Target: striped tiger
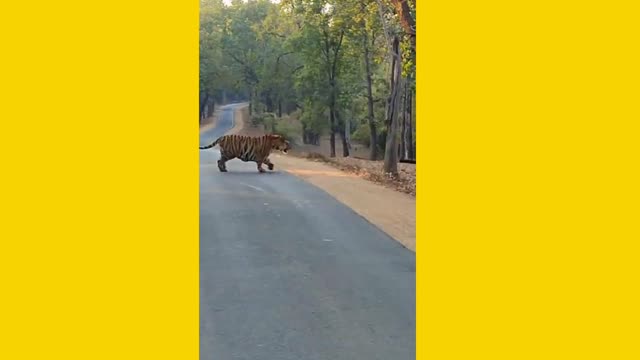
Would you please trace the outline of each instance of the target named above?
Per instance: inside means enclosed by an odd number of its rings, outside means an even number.
[[[260,173],[266,172],[262,167],[262,164],[266,164],[269,170],[274,170],[274,165],[269,159],[270,152],[273,150],[279,150],[286,154],[290,148],[290,144],[283,136],[274,134],[270,134],[258,137],[239,135],[225,135],[219,138],[209,145],[198,148],[201,149],[209,149],[219,144],[221,156],[218,162],[218,167],[221,172],[227,172],[226,166],[226,162],[232,159],[237,158],[245,162],[253,161],[257,163],[257,168]]]

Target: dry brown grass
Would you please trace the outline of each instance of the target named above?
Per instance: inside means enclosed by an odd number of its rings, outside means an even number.
[[[346,157],[338,157],[332,158],[318,153],[292,152],[292,155],[305,158],[312,161],[317,161],[329,164],[343,171],[355,174],[373,182],[395,189],[395,190],[415,196],[416,194],[416,169],[414,164],[410,164],[398,163],[398,176],[383,173],[383,161],[375,161]]]

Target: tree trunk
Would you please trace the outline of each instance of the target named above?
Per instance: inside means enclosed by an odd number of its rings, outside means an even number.
[[[330,135],[330,157],[336,157],[335,142],[335,137],[337,128],[336,124],[337,120],[336,99],[336,90],[335,81],[333,77],[333,73],[330,74],[330,87],[331,85],[330,92],[331,90],[329,102],[330,130],[331,134]]]
[[[412,15],[408,0],[391,0],[391,2],[394,7],[400,21],[400,25],[401,25],[406,35],[409,36],[411,45],[413,52],[415,52],[416,44],[416,22]]]
[[[343,157],[349,157],[349,150],[345,135],[343,131],[340,131],[339,134],[341,139],[343,152]]]
[[[308,139],[309,135],[306,127],[304,123],[302,123],[302,140],[303,144],[308,144]]]
[[[335,111],[333,103],[330,109],[330,157],[336,157],[335,142],[336,127],[335,126]]]
[[[259,106],[260,102],[260,95],[256,86],[254,89],[254,111],[259,114],[261,113]]]
[[[400,141],[399,154],[400,160],[405,160],[407,157],[406,135],[407,123],[406,119],[407,111],[406,113],[407,95],[407,82],[405,82],[403,88],[403,93],[401,103],[402,103],[400,116],[401,114],[400,131]]]
[[[265,96],[265,100],[266,110],[267,112],[272,113],[274,112],[274,107],[273,102],[271,98],[270,93],[267,93]]]
[[[413,77],[410,77],[404,81],[404,93],[402,111],[402,127],[401,160],[414,160],[413,141],[413,130],[412,126],[413,108]]]
[[[330,44],[328,36],[325,30],[324,45],[324,52],[327,62],[327,72],[330,89],[329,99],[330,119],[330,132],[331,130],[330,144],[331,148],[330,153],[330,157],[336,157],[335,144],[335,135],[337,131],[336,121],[337,113],[336,115],[337,108],[336,104],[337,90],[336,76],[339,57],[339,53],[345,33],[345,30],[341,30],[338,42],[333,49],[332,59],[330,56]]]
[[[214,113],[215,107],[215,98],[211,97],[208,102],[207,109],[207,117],[212,117]]]
[[[257,85],[256,87],[255,85],[251,87],[250,92],[249,114],[256,114],[260,113],[259,108],[258,110],[258,105],[260,102],[260,96],[258,92]]]
[[[345,140],[346,150],[346,155],[343,156],[350,156],[351,144],[351,123],[349,119],[345,119]],[[342,153],[345,153],[344,149]]]
[[[387,102],[386,120],[387,128],[387,132],[384,161],[383,169],[385,173],[389,173],[395,176],[397,175],[398,151],[397,142],[398,115],[400,108],[400,104],[401,96],[400,92],[402,88],[402,65],[399,46],[399,39],[396,35],[393,39],[392,54],[391,79],[391,92]]]
[[[408,112],[407,121],[408,125],[407,132],[408,154],[408,159],[415,160],[415,152],[413,134],[413,121],[414,113],[413,109],[415,99],[414,90],[412,89],[409,93],[409,100],[407,103],[407,114]]]
[[[367,118],[370,131],[370,152],[369,156],[370,160],[377,160],[377,132],[374,115],[374,101],[372,93],[372,79],[369,49],[367,30],[365,29],[363,38],[364,48],[364,57],[366,74],[367,88],[367,93],[368,111]]]
[[[209,94],[205,92],[204,99],[201,98],[200,109],[200,113],[199,118],[200,116],[200,122],[201,122],[206,119],[206,106],[209,98]]]
[[[345,125],[345,126],[340,132],[341,139],[342,141],[343,157],[349,157],[350,155],[350,145],[349,136],[350,132],[349,125],[349,121],[345,119],[344,121]],[[338,122],[342,122],[340,120],[340,116],[338,111],[336,111],[336,116],[338,120]]]

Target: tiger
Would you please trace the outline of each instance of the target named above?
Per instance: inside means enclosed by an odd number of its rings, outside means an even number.
[[[221,157],[218,161],[218,167],[221,172],[227,172],[226,162],[232,159],[237,158],[245,162],[253,161],[257,163],[257,168],[260,173],[266,172],[261,165],[266,164],[271,172],[274,168],[274,164],[270,161],[269,156],[272,150],[279,150],[285,154],[290,148],[290,144],[283,136],[275,134],[268,134],[259,137],[240,135],[225,135],[219,138],[212,143],[206,146],[198,147],[202,150],[211,148],[216,145],[220,146]]]

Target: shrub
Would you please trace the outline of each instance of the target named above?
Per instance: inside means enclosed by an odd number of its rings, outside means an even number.
[[[352,139],[359,143],[360,143],[368,147],[370,146],[370,135],[371,133],[368,124],[360,124],[352,136]]]
[[[300,136],[300,130],[292,123],[280,120],[276,122],[275,131],[278,134],[283,136],[292,143],[297,143]]]
[[[251,118],[251,122],[252,126],[257,127],[257,126],[262,125],[266,131],[270,131],[276,118],[275,114],[271,113],[267,113],[265,112],[263,113],[256,113],[252,114]]]

